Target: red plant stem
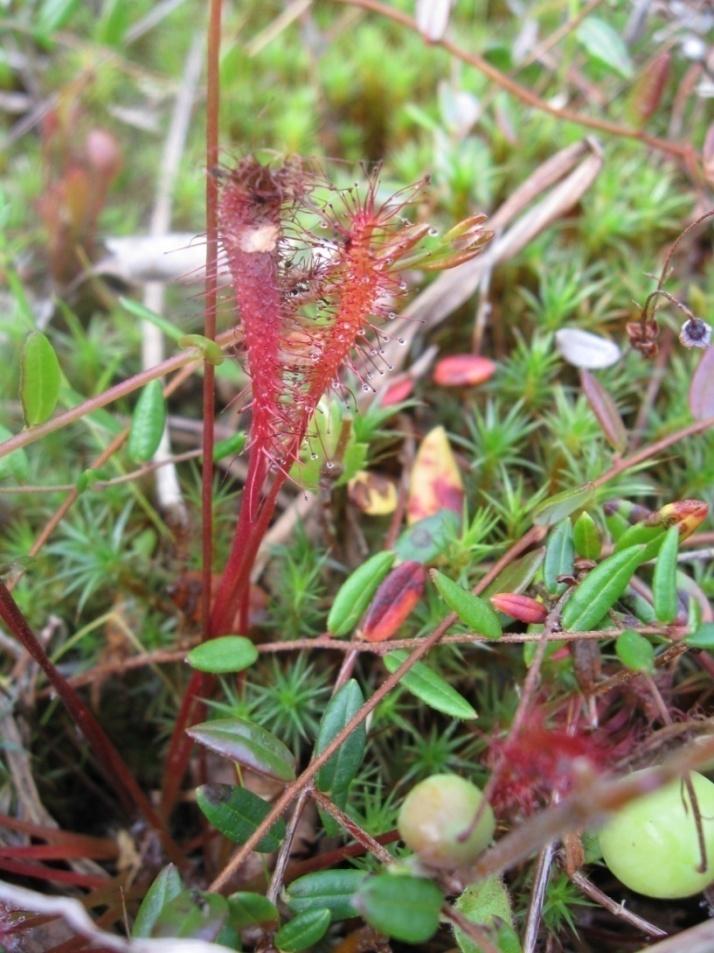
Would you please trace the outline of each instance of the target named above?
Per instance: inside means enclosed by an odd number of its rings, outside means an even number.
[[[166,831],[159,817],[116,748],[104,731],[90,710],[53,664],[30,627],[5,584],[0,579],[0,619],[44,672],[67,710],[88,742],[126,807],[131,808],[136,806],[150,824],[159,834],[167,854],[176,862],[182,864],[184,860],[182,853]]]
[[[108,876],[92,875],[51,867],[41,864],[28,864],[21,861],[7,860],[0,857],[0,870],[30,878],[36,878],[48,882],[56,882],[89,888],[102,886],[111,880]]]

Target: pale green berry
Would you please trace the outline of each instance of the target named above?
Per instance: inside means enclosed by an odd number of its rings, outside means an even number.
[[[424,862],[434,867],[453,868],[466,865],[473,861],[491,841],[495,826],[494,816],[490,805],[486,804],[475,827],[465,841],[460,839],[470,826],[483,799],[481,790],[470,782],[454,774],[435,774],[415,785],[406,797],[399,814],[398,827],[402,839]]]
[[[611,818],[600,831],[599,838],[604,860],[611,872],[628,888],[650,897],[662,899],[674,899],[697,894],[714,882],[714,784],[701,774],[693,772],[689,776],[695,792],[706,848],[706,868],[701,872],[701,853],[689,794],[683,782],[678,780],[628,803]]]

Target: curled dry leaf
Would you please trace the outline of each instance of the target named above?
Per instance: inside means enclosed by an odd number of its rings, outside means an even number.
[[[581,369],[580,373],[582,389],[589,404],[607,440],[616,451],[621,452],[626,448],[627,436],[624,424],[614,401],[602,385],[589,371]]]
[[[433,376],[434,382],[441,386],[452,387],[474,386],[485,382],[491,378],[497,369],[497,365],[489,359],[480,355],[468,354],[460,354],[446,357],[437,362]]]
[[[430,431],[424,438],[418,449],[411,476],[407,508],[407,517],[410,524],[435,514],[444,509],[448,509],[461,515],[464,495],[463,484],[456,460],[443,427],[439,426]]]
[[[378,516],[391,514],[395,510],[397,503],[397,488],[394,481],[384,476],[361,469],[348,483],[348,494],[351,502],[366,514]]]
[[[592,370],[601,369],[614,365],[621,358],[621,352],[617,344],[601,336],[575,328],[564,328],[555,333],[556,345],[563,358],[572,365],[579,368]]]
[[[714,415],[714,347],[709,347],[703,354],[691,381],[689,396],[689,403],[693,417],[697,420],[703,420]]]
[[[381,642],[394,635],[423,595],[427,572],[423,564],[415,561],[406,561],[391,572],[380,585],[373,598],[358,632],[358,637],[371,642]]]

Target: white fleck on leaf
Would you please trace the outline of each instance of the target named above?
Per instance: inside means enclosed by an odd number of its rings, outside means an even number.
[[[714,415],[714,347],[709,347],[704,353],[692,378],[689,395],[690,409],[695,420],[704,420]]]
[[[451,0],[416,0],[416,21],[420,31],[429,42],[437,42],[442,39],[447,29],[451,6]]]
[[[608,339],[595,334],[574,328],[564,328],[555,333],[556,345],[561,355],[567,362],[576,367],[589,370],[603,369],[613,365],[621,358],[621,350],[616,343]]]

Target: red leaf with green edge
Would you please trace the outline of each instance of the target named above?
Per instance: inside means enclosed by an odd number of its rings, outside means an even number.
[[[627,442],[627,434],[621,417],[614,401],[594,375],[583,369],[580,373],[583,392],[607,440],[616,451],[621,452],[625,449]]]
[[[270,810],[270,805],[257,795],[245,788],[223,784],[207,784],[196,789],[197,804],[208,821],[227,838],[235,843],[242,844],[251,836]],[[285,834],[285,822],[280,818],[254,848],[257,852],[268,853],[277,850]]]
[[[259,773],[287,783],[295,778],[295,760],[291,752],[275,735],[253,722],[244,719],[232,718],[211,720],[191,727],[186,733],[195,740],[220,755],[245,766]]]
[[[378,588],[357,631],[358,637],[370,642],[381,642],[393,636],[411,613],[423,595],[427,574],[422,562],[407,561],[391,571]]]

